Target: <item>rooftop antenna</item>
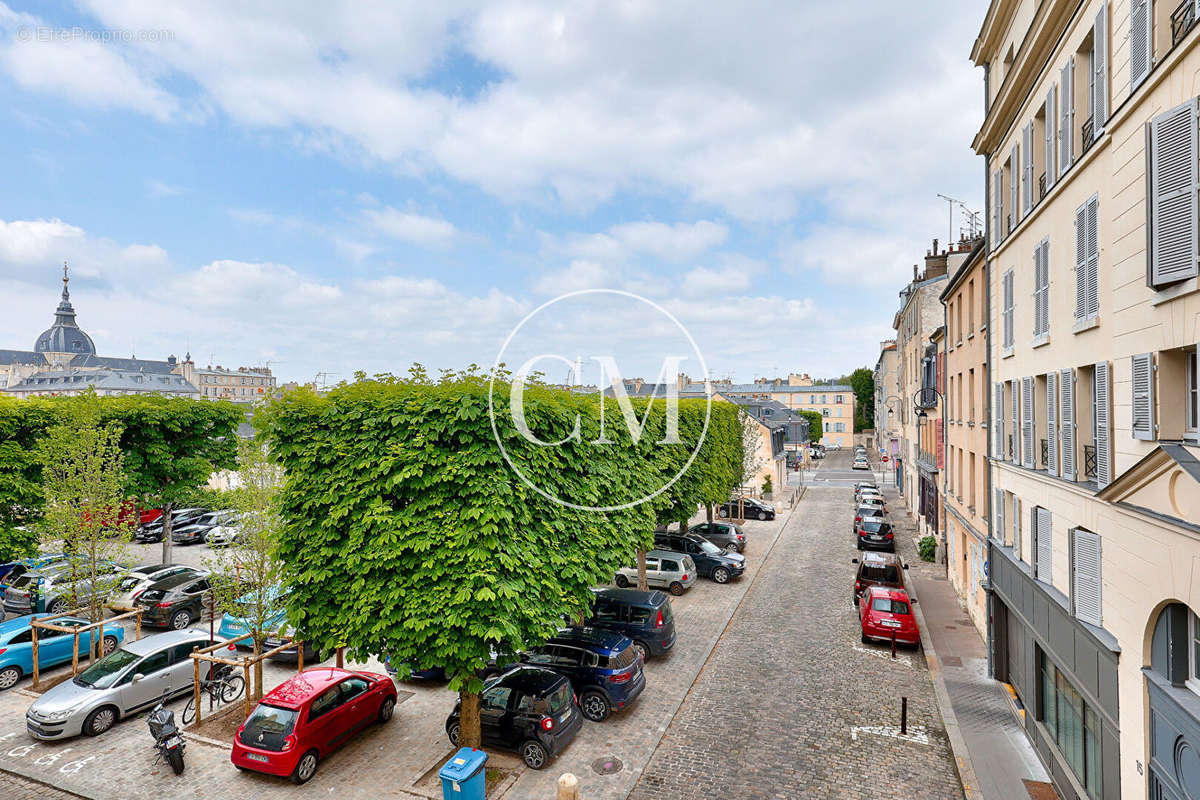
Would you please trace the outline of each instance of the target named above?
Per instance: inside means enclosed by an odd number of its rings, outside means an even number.
[[[948,202],[949,226],[947,242],[947,248],[951,247],[954,241],[953,232],[953,216],[954,208],[956,204],[965,208],[965,204],[961,201],[938,192],[937,197]]]

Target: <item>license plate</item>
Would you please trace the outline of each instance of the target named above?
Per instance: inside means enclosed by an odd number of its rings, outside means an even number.
[[[178,736],[173,736],[165,741],[165,745],[167,748],[172,749],[183,744],[182,739]]]
[[[246,756],[248,760],[264,763],[269,763],[269,759],[267,756],[251,753],[247,753]]]
[[[901,623],[891,620],[882,620],[881,623],[884,626],[892,628],[897,628],[901,627]]]

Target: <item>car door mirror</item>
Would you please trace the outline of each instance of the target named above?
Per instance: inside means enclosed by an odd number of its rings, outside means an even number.
[[[131,683],[138,683],[144,680],[145,676],[141,673],[135,673],[131,679]]]
[[[909,569],[909,565],[907,564],[903,564],[902,566],[904,570],[908,570]]]
[[[852,564],[857,564],[859,563],[859,559],[855,558],[854,557],[851,561]]]

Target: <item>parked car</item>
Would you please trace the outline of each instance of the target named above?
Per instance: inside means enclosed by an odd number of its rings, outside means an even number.
[[[894,533],[890,524],[879,518],[866,518],[855,524],[856,543],[858,550],[883,550],[895,552]]]
[[[856,507],[853,528],[856,532],[859,523],[872,519],[882,521],[886,519],[886,514],[882,507],[870,505]]]
[[[904,588],[904,571],[908,569],[908,565],[903,563],[895,553],[867,552],[859,559],[853,559],[852,563],[857,565],[852,601],[853,605],[857,606],[863,592],[874,586],[889,588]]]
[[[0,690],[11,688],[23,677],[33,672],[32,620],[51,616],[46,614],[20,616],[0,623]],[[74,634],[42,629],[38,633],[38,664],[41,671],[73,660]],[[109,654],[123,641],[124,631],[119,624],[104,624],[101,635],[101,651],[103,655]],[[54,620],[54,624],[64,627],[82,627],[90,624],[86,619],[71,617],[62,617]],[[85,631],[79,635],[79,652],[84,658],[89,651],[92,643],[93,631]]]
[[[655,548],[685,554],[691,557],[700,576],[709,578],[720,584],[726,583],[733,578],[739,577],[745,572],[745,557],[738,552],[727,552],[696,534],[687,534],[655,533]]]
[[[294,645],[284,649],[268,658],[272,661],[289,662],[298,662],[298,649],[303,649],[303,659],[305,664],[316,664],[328,658],[327,654],[318,654],[314,645],[309,641],[303,639],[300,648]],[[272,650],[282,645],[286,639],[293,636],[294,632],[290,625],[286,625],[286,613],[281,611],[276,618],[272,627],[273,632],[265,638],[263,645],[265,650]]]
[[[233,511],[210,511],[181,526],[173,525],[172,530],[172,542],[182,545],[196,544],[204,541],[207,533],[217,527],[225,524],[235,519]]]
[[[813,459],[819,460],[825,457],[824,451],[816,448],[810,448],[808,452],[809,457]]]
[[[826,446],[827,451],[828,450],[838,451],[842,448],[839,442],[833,442]]]
[[[250,592],[237,599],[235,604],[241,611],[237,613],[227,611],[222,617],[219,627],[219,633],[225,640],[234,640],[250,632],[251,628],[251,621],[263,615],[264,631],[270,632],[286,624],[286,612],[283,607],[285,602],[285,591],[279,584],[266,588],[261,596],[256,592]],[[253,645],[248,639],[235,643],[239,649],[250,649]],[[260,603],[263,608],[259,609]]]
[[[237,542],[241,535],[242,529],[237,519],[230,519],[209,530],[204,536],[205,543],[214,548],[229,546]]]
[[[741,526],[730,522],[706,522],[693,525],[688,529],[688,533],[698,535],[727,551],[740,553],[744,551],[746,539]]]
[[[776,515],[776,509],[770,504],[754,498],[741,498],[740,500],[735,498],[728,501],[720,506],[720,514],[725,517],[734,518],[739,516],[739,512],[743,513],[745,519],[773,520]],[[739,502],[741,503],[741,509],[739,510]]]
[[[117,583],[107,602],[107,608],[114,610],[127,610],[134,607],[134,603],[139,595],[157,581],[181,574],[207,574],[206,570],[196,568],[191,566],[175,564],[152,564],[131,568],[127,576]]]
[[[396,687],[390,677],[376,673],[322,667],[305,670],[276,687],[262,699],[234,736],[231,760],[238,769],[291,778],[294,783],[303,784],[313,777],[319,764],[358,731],[373,723],[386,723],[392,718],[397,699]]]
[[[875,586],[864,592],[859,602],[859,611],[862,643],[869,643],[873,640],[880,640],[890,642],[894,638],[896,642],[916,646],[920,644],[919,629],[912,611],[912,601],[905,590],[886,587]]]
[[[886,515],[887,511],[886,506],[886,501],[880,496],[864,493],[858,502],[858,509],[869,508],[877,508],[882,510]]]
[[[483,744],[517,751],[530,769],[542,769],[568,746],[582,726],[582,716],[567,678],[551,670],[533,666],[519,666],[500,675],[485,684],[480,701],[480,713]],[[448,739],[456,748],[459,744],[461,703],[459,701],[445,722]]]
[[[142,617],[143,624],[155,627],[164,627],[178,630],[186,628],[194,622],[202,619],[211,585],[207,575],[201,575],[194,572],[181,572],[156,581],[142,591],[134,602],[144,610]]]
[[[694,584],[697,578],[697,569],[690,556],[665,550],[653,549],[645,553],[645,570],[647,586],[666,588],[673,595],[681,595]],[[616,574],[614,580],[618,587],[625,588],[638,582],[638,569],[635,565],[621,568]]]
[[[134,534],[134,541],[140,543],[147,543],[162,542],[164,519],[160,510],[158,517],[152,521],[140,524]],[[203,508],[189,507],[174,510],[172,514],[172,530],[189,524],[209,511]]]
[[[68,559],[64,553],[41,555],[37,557],[8,562],[0,566],[0,591],[5,590],[19,577],[27,572],[45,568]]]
[[[612,711],[626,708],[634,702],[646,686],[642,667],[643,659],[629,638],[619,633],[598,628],[566,628],[540,646],[532,648],[521,655],[521,663],[545,667],[567,677],[578,700],[580,710],[587,719],[597,722],[605,720]]]
[[[109,730],[117,721],[152,707],[162,700],[190,693],[193,687],[194,669],[191,653],[194,648],[208,646],[213,643],[207,632],[197,629],[186,629],[147,636],[137,641],[123,643],[111,653],[69,680],[54,686],[33,702],[26,714],[27,731],[34,739],[57,740],[83,735],[97,736]],[[209,666],[201,665],[201,678],[207,679]]]
[[[856,458],[852,465],[852,469],[857,470],[869,470],[870,466],[868,462],[865,457],[861,458]]]
[[[619,632],[632,640],[635,649],[644,660],[654,656],[662,656],[668,653],[676,641],[676,630],[669,598],[662,591],[606,588],[595,591],[591,613],[585,622],[587,626]]]
[[[856,482],[854,486],[856,497],[864,490],[868,489],[879,490],[877,485],[874,480]]]
[[[40,612],[61,613],[73,606],[84,605],[97,597],[106,597],[118,583],[127,570],[120,565],[106,560],[97,562],[95,579],[81,576],[82,567],[77,564],[74,571],[70,561],[58,561],[49,566],[25,573],[14,580],[5,591],[4,608],[7,613],[15,613],[21,615]]]

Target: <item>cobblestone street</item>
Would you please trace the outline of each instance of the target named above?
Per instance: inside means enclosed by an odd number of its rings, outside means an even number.
[[[631,796],[633,800],[684,800],[691,798],[886,798],[958,800],[963,796],[922,653],[903,650],[893,662],[884,647],[862,645],[851,599],[855,549],[851,532],[851,489],[822,484],[850,483],[857,475],[826,464],[817,471],[817,487],[808,490],[670,726]],[[909,733],[925,733],[926,742],[901,740],[886,734],[899,725],[900,697],[909,697]],[[898,532],[901,553],[914,572],[920,569],[910,537]],[[903,511],[892,507],[897,523]],[[839,453],[830,462],[846,459]]]

